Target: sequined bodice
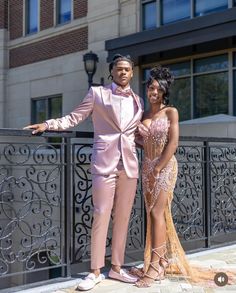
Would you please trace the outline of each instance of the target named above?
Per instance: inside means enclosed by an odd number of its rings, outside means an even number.
[[[162,117],[157,119],[153,119],[148,127],[143,124],[139,124],[139,131],[143,139],[144,154],[144,158],[142,166],[142,177],[144,194],[146,206],[147,210],[151,210],[154,205],[159,194],[161,190],[172,193],[175,185],[177,172],[177,164],[175,156],[173,156],[166,165],[161,171],[158,177],[154,182],[153,173],[155,167],[158,163],[165,148],[168,142],[168,136],[169,132],[170,122],[167,117]]]
[[[145,155],[148,159],[152,160],[160,156],[163,151],[164,148],[168,141],[168,134],[170,123],[167,117],[162,117],[151,121],[151,123],[149,127],[145,126],[144,124],[140,124],[139,127],[139,131],[143,139],[144,144],[143,144]]]

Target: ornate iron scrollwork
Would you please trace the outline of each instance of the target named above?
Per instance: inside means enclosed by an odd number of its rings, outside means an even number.
[[[0,150],[1,154],[0,161],[1,166],[0,173],[0,216],[1,220],[0,229],[0,275],[5,275],[14,272],[14,268],[17,263],[22,263],[22,271],[31,271],[37,268],[37,264],[47,266],[61,263],[61,226],[60,222],[61,218],[61,189],[60,185],[61,177],[61,167],[62,163],[58,154],[59,150],[47,144],[38,145],[32,144],[9,143],[0,145]]]

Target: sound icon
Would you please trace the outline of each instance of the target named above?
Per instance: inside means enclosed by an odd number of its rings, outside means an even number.
[[[216,274],[214,278],[214,281],[217,286],[222,286],[220,287],[227,285],[228,281],[228,277],[227,274],[223,273],[224,272],[220,272]]]

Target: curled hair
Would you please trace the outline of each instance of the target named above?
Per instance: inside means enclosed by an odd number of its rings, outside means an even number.
[[[160,88],[163,92],[163,103],[166,105],[170,104],[169,103],[170,87],[174,80],[173,76],[169,70],[169,69],[160,65],[153,67],[150,71],[148,79],[146,82],[147,87],[149,87],[153,82],[155,79],[158,83]]]
[[[112,61],[109,65],[109,73],[110,73],[108,77],[108,79],[111,78],[111,79],[113,78],[111,72],[114,66],[117,65],[118,62],[123,61],[127,61],[131,66],[133,70],[134,65],[133,61],[131,59],[130,55],[122,56],[124,55],[119,54],[115,54],[113,57]]]

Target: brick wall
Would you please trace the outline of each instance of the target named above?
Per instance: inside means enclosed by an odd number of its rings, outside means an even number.
[[[40,13],[40,30],[43,30],[48,28],[53,27],[54,23],[53,24],[54,16],[54,0],[41,0]]]
[[[41,61],[60,56],[68,54],[87,49],[88,47],[88,27],[85,27],[69,32],[47,39],[30,44],[15,48],[10,50],[10,68],[21,66],[32,63]]]
[[[8,0],[0,0],[0,29],[7,28],[8,24]]]
[[[23,0],[9,0],[9,22],[10,38],[11,40],[22,36],[23,34]]]
[[[88,0],[75,0],[73,1],[74,7],[73,6],[74,10],[74,19],[80,18],[81,17],[85,17],[87,15],[88,7]]]
[[[9,2],[9,21],[10,39],[12,40],[23,36],[23,0],[0,0],[0,28],[7,27],[7,2]],[[54,13],[53,8],[54,10],[54,0],[41,0],[40,15],[40,30],[44,30],[48,28],[53,27]],[[87,16],[88,6],[88,0],[73,0],[74,18],[75,19]]]

